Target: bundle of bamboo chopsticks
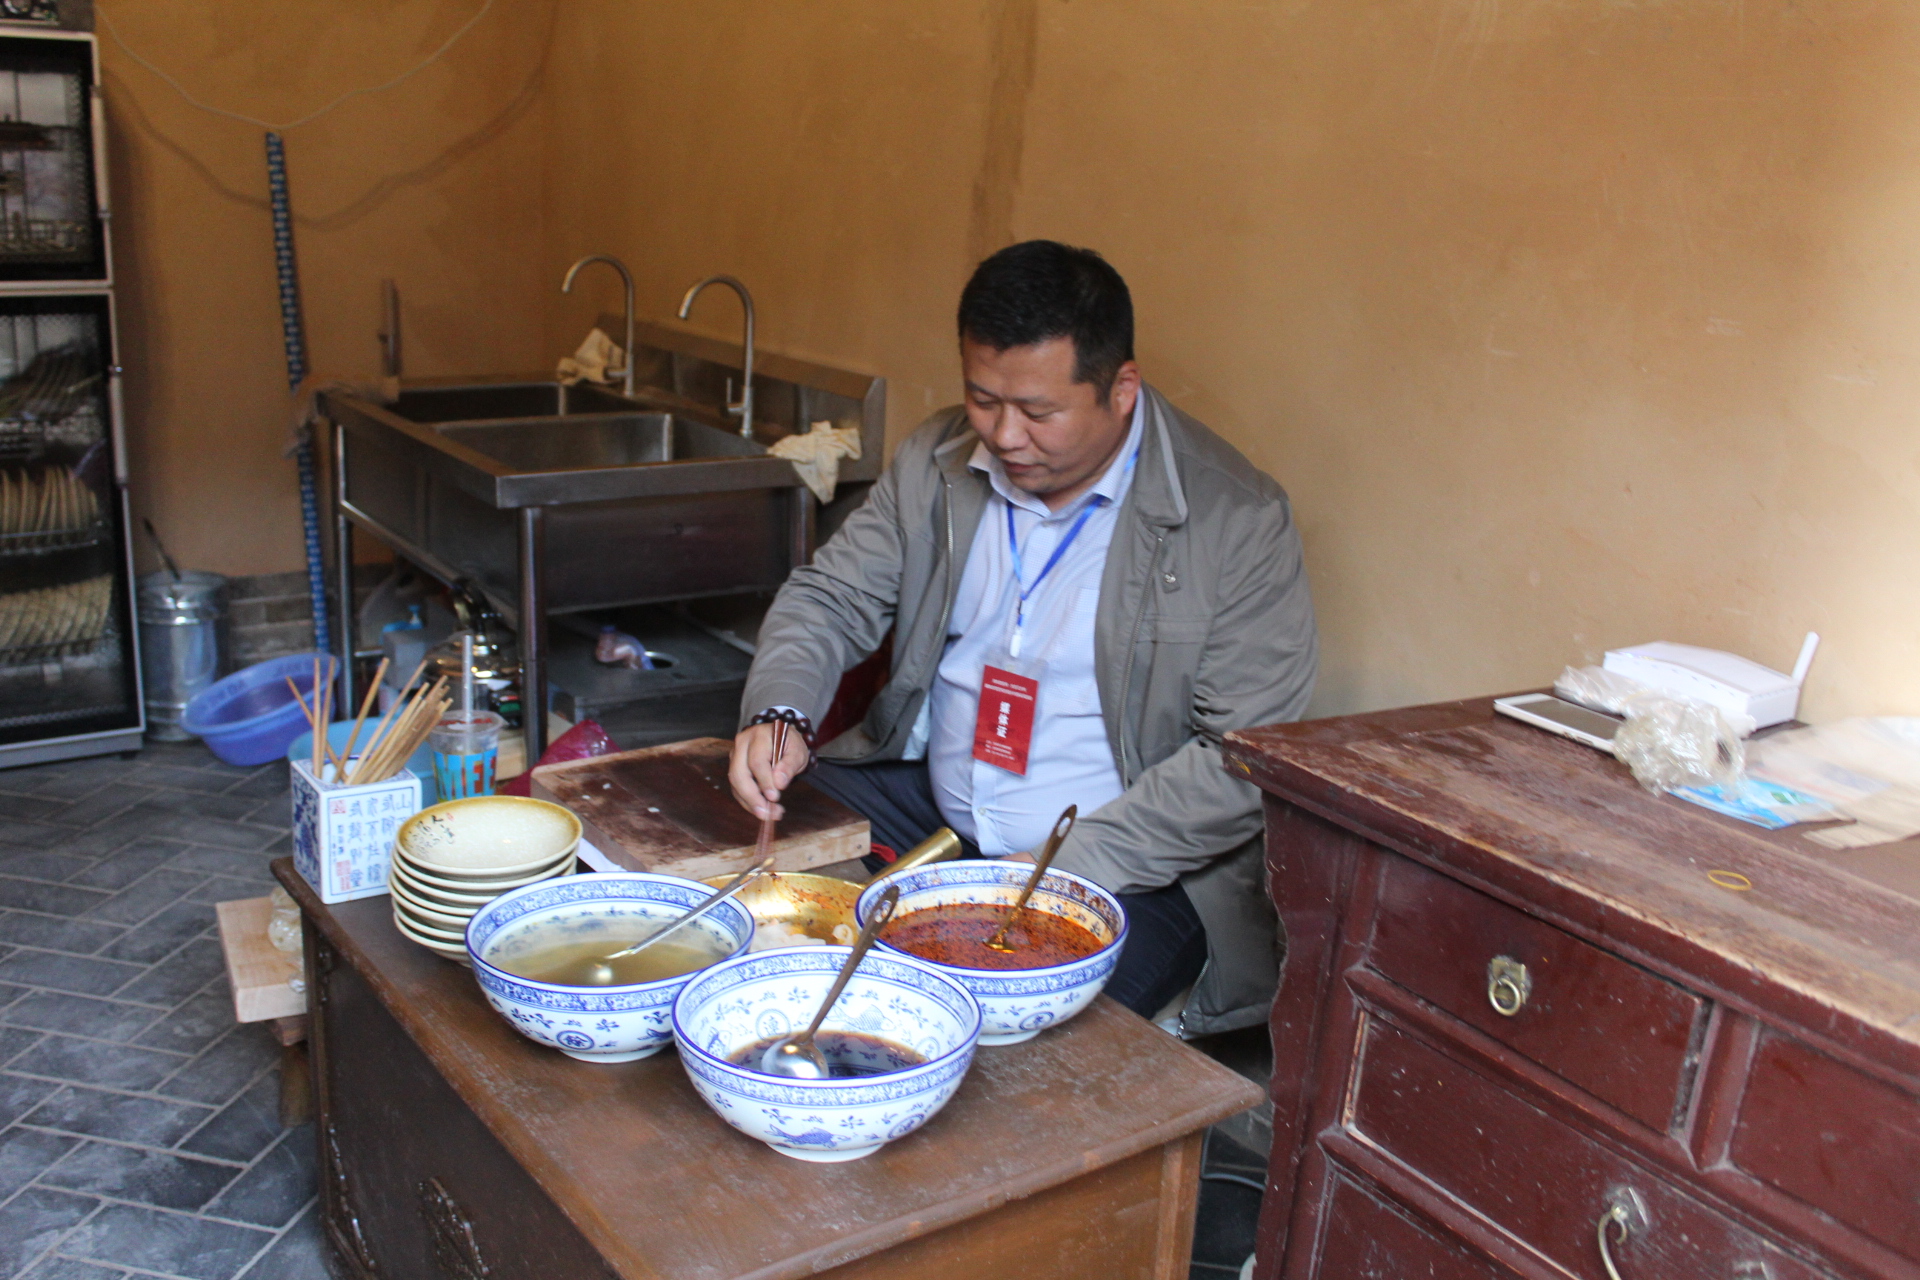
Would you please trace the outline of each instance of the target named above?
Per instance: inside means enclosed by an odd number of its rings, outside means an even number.
[[[383,660],[368,687],[352,731],[342,751],[335,753],[328,738],[334,695],[334,677],[330,671],[323,676],[318,658],[314,661],[311,704],[290,676],[286,681],[313,729],[312,774],[321,779],[323,760],[333,766],[330,781],[350,786],[384,781],[400,770],[451,706],[444,676],[399,698],[377,722],[363,752],[355,759],[356,746],[389,664]],[[426,666],[424,659],[403,688],[412,686]]]

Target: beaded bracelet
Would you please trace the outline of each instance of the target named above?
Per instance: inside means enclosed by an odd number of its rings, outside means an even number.
[[[799,733],[808,750],[808,760],[801,772],[810,771],[814,764],[816,746],[812,722],[803,714],[787,709],[769,708],[754,715],[749,721],[749,726],[784,722]]]

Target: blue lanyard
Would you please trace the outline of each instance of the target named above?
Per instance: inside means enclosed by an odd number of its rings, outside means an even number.
[[[1017,594],[1014,630],[1009,646],[1009,656],[1020,656],[1025,604],[1063,557],[1096,510],[1107,504],[1111,500],[1097,497],[1089,501],[1066,534],[1059,542],[1031,586],[1023,585],[1023,560],[1015,529],[1014,504],[1004,499],[1014,581]],[[1130,472],[1139,455],[1137,447],[1125,466]]]

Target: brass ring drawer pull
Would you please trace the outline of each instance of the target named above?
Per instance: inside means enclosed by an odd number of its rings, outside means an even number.
[[[1488,966],[1488,1000],[1495,1011],[1505,1017],[1512,1017],[1518,1014],[1527,1002],[1531,992],[1531,979],[1526,965],[1505,955],[1493,957]]]
[[[1614,1189],[1609,1196],[1609,1205],[1596,1222],[1596,1232],[1598,1249],[1608,1280],[1624,1280],[1614,1261],[1613,1249],[1626,1243],[1635,1231],[1644,1231],[1649,1224],[1643,1202],[1634,1190],[1622,1187]]]
[[[1597,1226],[1598,1247],[1608,1280],[1623,1280],[1612,1257],[1609,1232],[1617,1227],[1619,1243],[1624,1244],[1631,1232],[1627,1212],[1623,1206],[1615,1204],[1600,1216]]]

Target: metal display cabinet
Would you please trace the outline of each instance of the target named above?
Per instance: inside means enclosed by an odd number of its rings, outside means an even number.
[[[145,730],[135,619],[114,304],[110,283],[104,155],[94,38],[83,32],[0,25],[0,768],[139,748]]]

